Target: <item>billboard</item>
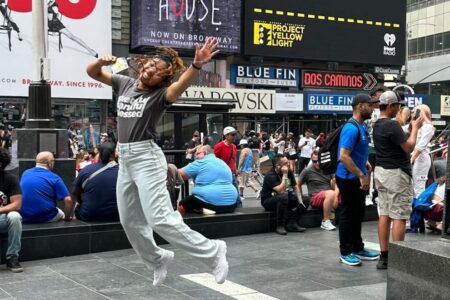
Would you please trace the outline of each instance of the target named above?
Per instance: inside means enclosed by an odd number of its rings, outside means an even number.
[[[92,0],[79,1],[61,0],[48,0],[48,14],[49,44],[48,55],[50,62],[50,83],[52,87],[52,97],[63,98],[112,99],[112,88],[104,85],[92,79],[86,74],[86,65],[98,55],[111,53],[112,49],[111,42],[111,0],[98,1]],[[0,35],[0,83],[0,96],[28,97],[28,88],[32,78],[32,0],[8,0],[6,5],[2,5],[10,24],[11,34],[10,39],[6,33]],[[3,12],[0,16],[0,25],[5,19]]]
[[[340,93],[332,92],[307,92],[305,101],[306,111],[307,113],[320,114],[352,114],[352,103],[354,95],[356,95],[356,92],[344,92]]]
[[[234,85],[245,85],[264,86],[287,87],[298,87],[299,81],[299,69],[276,67],[264,67],[232,64],[230,68],[230,83]]]
[[[222,53],[240,53],[240,34],[241,0],[225,0],[221,1],[211,0],[192,1],[184,0],[132,0],[131,5],[131,48],[137,50],[143,47],[164,45],[170,47],[180,49],[194,49],[195,42],[202,44],[209,36],[217,38],[220,44],[219,48]]]
[[[404,64],[405,58],[405,42],[406,0],[394,1],[383,0],[377,1],[341,0],[337,1],[321,0],[287,1],[271,0],[244,0],[244,55],[277,57],[335,62],[352,62],[370,64],[379,64],[387,66],[399,66]]]
[[[224,99],[237,101],[235,108],[230,111],[232,113],[261,114],[271,114],[275,113],[276,107],[276,94],[274,90],[250,89],[237,89],[215,88],[211,88],[189,87],[182,95],[179,99],[215,99],[220,100]]]

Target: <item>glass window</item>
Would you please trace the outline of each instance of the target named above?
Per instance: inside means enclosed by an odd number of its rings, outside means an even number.
[[[443,35],[441,32],[440,34],[436,34],[435,36],[434,45],[434,51],[442,51],[443,47]]]
[[[182,140],[186,145],[192,139],[193,135],[194,132],[199,130],[199,122],[200,122],[198,113],[183,113],[182,116]]]
[[[450,32],[446,32],[442,35],[444,35],[443,40],[443,46],[444,50],[446,50],[450,49]]]
[[[417,39],[418,44],[417,49],[417,54],[420,55],[425,53],[425,38],[423,37]]]
[[[417,49],[418,43],[417,39],[412,39],[414,40],[409,40],[408,43],[408,50],[409,56],[414,55],[418,54],[417,53]]]
[[[174,113],[165,113],[161,121],[158,126],[157,125],[156,131],[158,135],[157,142],[163,150],[168,150],[173,149],[175,148],[174,133]]]
[[[223,114],[207,114],[207,120],[206,118],[207,126],[207,130],[208,142],[210,145],[214,145],[221,140],[222,136],[223,128]]]
[[[433,35],[425,37],[425,51],[426,53],[430,53],[434,51],[434,40],[435,36]]]

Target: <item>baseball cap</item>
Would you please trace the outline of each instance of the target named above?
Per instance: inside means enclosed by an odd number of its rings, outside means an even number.
[[[358,94],[353,97],[352,106],[355,106],[360,103],[375,103],[379,102],[378,100],[374,99],[373,99],[367,94],[359,93],[361,94]]]
[[[407,102],[403,100],[401,100],[398,94],[392,91],[387,91],[383,93],[380,96],[379,100],[381,105],[396,104],[396,103],[400,104],[404,104]]]
[[[239,145],[247,145],[248,143],[249,142],[245,139],[241,139],[239,143]]]
[[[235,128],[231,127],[232,126],[228,126],[226,127],[225,127],[223,131],[223,135],[225,136],[229,134],[236,133],[236,132]]]

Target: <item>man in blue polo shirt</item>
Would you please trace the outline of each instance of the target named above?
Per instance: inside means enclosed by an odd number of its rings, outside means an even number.
[[[24,223],[39,223],[54,222],[62,220],[71,221],[73,212],[73,203],[70,194],[63,181],[58,175],[52,172],[55,160],[52,152],[40,152],[36,158],[36,167],[26,170],[22,175],[20,183],[22,190],[22,206],[20,212]],[[64,210],[57,208],[57,201],[64,201]]]
[[[179,170],[180,176],[185,180],[193,177],[195,185],[190,196],[180,201],[179,208],[180,213],[187,211],[199,211],[204,208],[215,211],[217,213],[225,213],[232,212],[236,209],[237,191],[233,183],[233,176],[230,169],[224,161],[215,156],[211,147],[207,145],[196,148],[196,160],[185,167]]]
[[[354,96],[352,104],[353,114],[352,118],[346,123],[341,131],[338,148],[338,158],[339,162],[335,176],[337,184],[341,194],[340,219],[339,223],[340,255],[341,262],[350,265],[361,265],[361,259],[368,260],[377,260],[380,255],[377,253],[364,250],[364,244],[361,235],[361,224],[364,217],[365,209],[365,198],[366,192],[370,187],[368,173],[371,169],[368,159],[368,152],[369,138],[364,120],[370,119],[373,109],[373,104],[379,100],[372,100],[370,96],[365,94],[359,94]]]

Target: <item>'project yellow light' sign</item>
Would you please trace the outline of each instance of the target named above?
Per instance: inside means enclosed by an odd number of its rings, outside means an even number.
[[[253,24],[254,30],[254,36],[253,41],[254,45],[260,45],[278,47],[284,47],[291,48],[297,43],[301,42],[305,28],[305,25],[294,24],[274,22],[255,21]]]

